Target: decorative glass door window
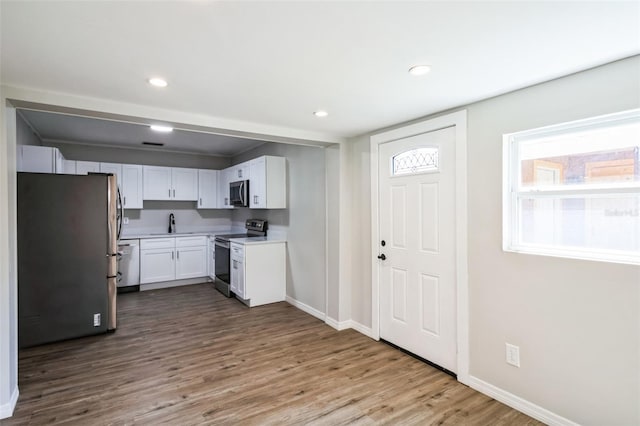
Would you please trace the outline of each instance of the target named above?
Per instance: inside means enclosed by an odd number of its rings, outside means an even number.
[[[434,147],[427,147],[423,148],[414,149],[397,154],[392,159],[392,175],[398,175],[413,174],[438,171],[439,167],[438,156],[438,148]]]
[[[627,112],[511,134],[504,136],[504,185],[503,246],[505,250],[535,254],[636,264],[640,264],[640,109]]]

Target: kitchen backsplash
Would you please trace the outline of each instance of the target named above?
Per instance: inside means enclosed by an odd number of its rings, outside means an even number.
[[[191,232],[218,231],[226,232],[233,228],[231,217],[231,211],[225,210],[196,210],[194,202],[158,201],[145,201],[143,210],[124,210],[124,217],[128,218],[128,224],[123,225],[123,235],[160,233],[168,231],[169,221],[169,216],[172,212],[175,216],[176,228],[177,233]],[[245,227],[242,223],[241,231]]]

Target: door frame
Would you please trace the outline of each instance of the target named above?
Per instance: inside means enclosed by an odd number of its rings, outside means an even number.
[[[372,313],[372,333],[375,340],[380,340],[380,331],[379,262],[375,260],[379,253],[378,243],[379,239],[379,145],[389,142],[417,135],[450,127],[455,127],[455,192],[456,213],[455,217],[456,267],[456,309],[457,377],[460,382],[467,383],[469,374],[469,324],[467,238],[467,110],[462,110],[373,135],[370,140],[371,206],[371,237],[372,281],[371,285]]]

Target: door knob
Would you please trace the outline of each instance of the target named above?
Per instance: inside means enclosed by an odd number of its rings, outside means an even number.
[[[379,258],[377,259],[386,260],[386,258],[385,254],[382,254],[377,256]]]

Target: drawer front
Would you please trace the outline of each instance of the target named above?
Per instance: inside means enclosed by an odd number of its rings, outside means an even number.
[[[175,239],[177,248],[184,247],[205,246],[207,245],[208,237],[206,236],[194,236],[192,237],[176,237]]]
[[[153,239],[140,239],[140,250],[151,249],[158,249],[175,248],[175,238],[157,238]]]

